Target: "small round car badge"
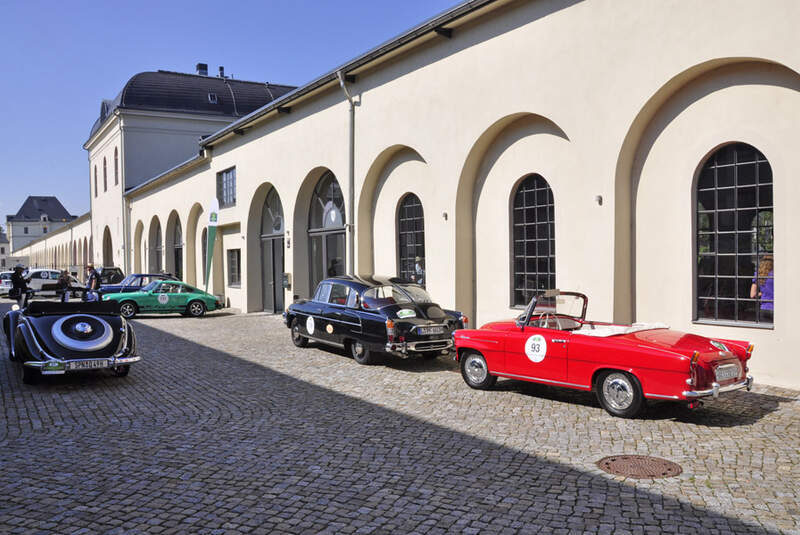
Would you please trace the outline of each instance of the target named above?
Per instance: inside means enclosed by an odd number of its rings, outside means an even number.
[[[79,322],[72,328],[78,333],[86,335],[91,333],[93,330],[90,324],[89,324],[85,322]]]
[[[169,296],[166,294],[160,294],[158,297],[158,302],[163,305],[167,304],[169,300]]]
[[[326,327],[326,331],[328,334],[332,334],[334,329],[332,324],[328,324]]]
[[[534,335],[527,339],[525,346],[525,354],[533,363],[538,363],[544,360],[547,350],[547,343],[545,339],[542,335]]]
[[[313,334],[315,326],[314,324],[314,320],[312,316],[309,316],[306,321],[306,329],[308,333],[309,334]]]

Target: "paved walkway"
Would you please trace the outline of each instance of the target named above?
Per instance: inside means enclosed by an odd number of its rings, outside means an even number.
[[[800,392],[758,386],[752,393],[739,392],[694,411],[666,403],[651,407],[645,420],[622,420],[609,417],[589,394],[501,379],[494,391],[480,392],[466,388],[453,361],[390,361],[384,366],[363,367],[336,351],[294,348],[279,317],[215,314],[200,320],[170,316],[142,318],[135,323],[143,360],[124,380],[103,372],[47,379],[32,388],[21,384],[10,361],[0,358],[0,394],[4,405],[0,425],[0,533],[446,533],[584,533],[800,533]],[[680,463],[683,474],[663,480],[623,480],[603,473],[593,464],[604,456],[623,453],[656,455]]]

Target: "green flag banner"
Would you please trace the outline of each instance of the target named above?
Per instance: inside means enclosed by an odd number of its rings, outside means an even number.
[[[206,260],[204,267],[205,271],[205,290],[207,293],[210,277],[210,270],[212,263],[218,220],[219,205],[218,201],[215,197],[210,204],[209,211],[209,215],[207,227]]]

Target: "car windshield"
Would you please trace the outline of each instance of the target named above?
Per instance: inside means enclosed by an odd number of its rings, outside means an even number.
[[[146,292],[154,290],[156,287],[160,282],[161,281],[154,281],[142,288],[141,291]]]
[[[538,316],[543,313],[556,314],[565,315],[580,319],[582,318],[585,296],[577,295],[560,294],[556,296],[546,296],[542,295],[538,297],[532,316]]]
[[[123,286],[125,286],[132,285],[135,281],[137,277],[134,275],[129,275],[123,279],[119,284]]]
[[[431,297],[423,287],[413,284],[403,285],[399,285],[403,290],[409,294],[414,302],[419,303],[429,303],[433,302]]]
[[[11,273],[0,273],[0,280],[7,280],[11,278]]]
[[[365,308],[371,308],[375,309],[394,304],[411,303],[430,303],[432,300],[428,293],[421,287],[414,285],[383,285],[370,288],[363,293],[362,303]]]

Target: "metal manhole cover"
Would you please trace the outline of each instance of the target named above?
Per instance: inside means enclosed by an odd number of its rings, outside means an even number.
[[[598,467],[610,474],[639,479],[651,479],[673,477],[682,473],[681,466],[675,463],[661,458],[638,455],[618,455],[603,458],[596,463]]]

